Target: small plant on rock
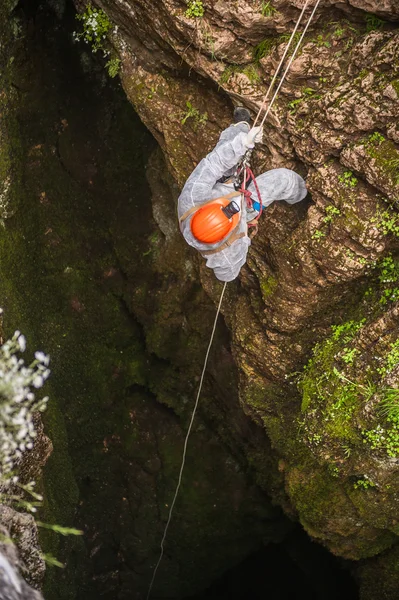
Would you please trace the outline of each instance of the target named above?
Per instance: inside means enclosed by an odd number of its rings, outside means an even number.
[[[277,45],[278,41],[276,37],[270,37],[263,40],[254,48],[253,53],[254,62],[258,63],[261,59],[270,54]]]
[[[204,8],[203,4],[201,0],[188,0],[187,3],[188,8],[185,12],[185,16],[189,18],[202,18],[204,15]]]
[[[395,185],[399,185],[399,158],[395,158],[388,161],[387,162],[387,166],[392,178],[394,181]]]
[[[369,142],[374,143],[372,144],[378,145],[383,142],[385,141],[385,137],[381,134],[378,132],[373,132],[369,137]]]
[[[366,14],[365,18],[366,22],[366,30],[368,33],[372,31],[381,29],[384,25],[384,21],[379,18],[375,15],[371,14]]]
[[[385,211],[378,210],[377,216],[371,220],[376,224],[377,228],[384,233],[384,235],[392,234],[397,237],[399,237],[399,215],[392,207],[388,207]]]
[[[352,364],[359,353],[359,351],[355,348],[349,349],[351,348],[345,347],[344,348],[341,357],[343,361],[347,364]]]
[[[99,50],[103,51],[104,56],[109,55],[109,51],[105,49],[105,42],[107,35],[111,29],[112,25],[108,17],[104,11],[100,9],[94,8],[89,4],[84,13],[76,15],[76,18],[83,23],[83,32],[80,33],[74,32],[73,36],[75,40],[79,40],[83,39],[86,43],[91,44],[94,53]]]
[[[312,41],[316,41],[315,42],[318,47],[325,47],[329,48],[331,47],[331,43],[320,34],[320,36],[319,34],[315,40]]]
[[[356,186],[358,182],[357,178],[353,175],[352,171],[345,171],[342,175],[338,176],[338,178],[339,182],[343,184],[345,187],[352,188],[352,190]]]
[[[311,239],[315,240],[319,240],[326,236],[326,234],[320,230],[316,229],[314,233],[312,234]]]
[[[376,487],[376,484],[372,481],[365,475],[363,478],[357,480],[354,484],[354,489],[361,489],[366,490],[370,488]]]
[[[105,67],[107,68],[109,76],[114,79],[118,74],[120,69],[121,61],[120,59],[115,57],[111,59],[106,63]]]
[[[323,218],[323,223],[329,224],[333,221],[335,217],[339,216],[341,213],[339,209],[333,205],[328,205],[326,208],[326,217]]]
[[[26,345],[25,337],[17,330],[13,337],[1,346],[0,351],[0,477],[11,472],[25,451],[32,449],[36,434],[33,415],[34,411],[45,411],[48,398],[37,399],[32,389],[40,389],[50,374],[48,367],[49,358],[41,352],[35,353],[35,360],[27,367],[23,360],[16,355],[20,352],[24,352]]]
[[[194,120],[194,130],[195,132],[198,128],[206,123],[208,119],[208,115],[207,112],[201,114],[199,110],[193,106],[191,102],[186,101],[187,111],[180,122],[183,126],[190,117]]]
[[[271,1],[266,1],[268,2],[263,1],[261,7],[261,11],[260,11],[263,17],[270,17],[274,15],[277,11],[278,10],[274,7],[273,7]]]
[[[399,389],[393,388],[387,388],[384,392],[384,394],[380,401],[379,410],[380,414],[385,417],[393,419],[399,420]]]

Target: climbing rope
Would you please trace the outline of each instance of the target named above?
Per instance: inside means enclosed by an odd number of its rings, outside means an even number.
[[[203,367],[196,399],[189,426],[185,439],[183,452],[183,456],[177,485],[171,506],[170,507],[168,518],[165,528],[161,543],[161,550],[160,555],[154,570],[152,578],[147,595],[147,600],[149,600],[152,589],[158,569],[164,554],[164,544],[175,504],[181,484],[182,476],[185,464],[187,447],[188,441],[196,413],[202,388],[205,373],[210,351],[214,336],[223,298],[227,284],[225,281],[221,294],[213,327],[210,340],[208,346]]]
[[[270,92],[273,87],[277,77],[280,71],[293,40],[299,26],[301,22],[306,9],[310,1],[311,0],[307,0],[303,7],[297,22],[289,40],[286,47],[282,57],[273,77],[262,103],[254,122],[253,127],[255,127],[257,122],[269,96]]]
[[[162,560],[164,553],[164,544],[181,484],[186,459],[187,447],[193,424],[197,410],[210,351],[212,344],[221,307],[227,283],[225,281],[221,294],[214,322],[212,331],[205,358],[196,399],[189,426],[184,443],[182,461],[175,493],[170,507],[168,517],[160,547],[161,549],[159,557],[154,569],[147,595],[146,600],[149,600],[158,569]],[[306,1],[288,43],[284,53],[262,103],[257,115],[253,126],[255,126],[265,105],[288,52],[306,9],[311,0]],[[303,32],[296,46],[284,73],[261,122],[262,127],[271,109],[299,48],[321,0],[317,1]],[[260,206],[260,210],[257,218],[259,218],[262,211],[262,201],[255,177],[250,169],[249,164],[250,152],[245,155],[241,166],[243,169],[243,181],[241,190],[241,207],[243,211],[245,201],[251,201],[246,189],[247,176],[252,178],[258,195]]]
[[[270,111],[285,80],[287,74],[294,60],[298,50],[301,45],[304,38],[321,0],[317,0],[312,12],[298,42],[295,47],[284,73],[261,122],[259,127],[263,126]],[[294,29],[289,40],[279,64],[273,77],[266,94],[256,116],[253,127],[255,127],[269,96],[270,92],[273,87],[284,61],[293,41],[296,32],[301,22],[310,0],[306,0]],[[238,180],[239,173],[244,169],[249,169],[249,165],[250,157],[252,153],[252,149],[247,151],[237,169],[236,174]],[[255,177],[253,175],[253,180],[260,202],[260,211],[256,219],[260,217],[262,210],[262,202]],[[247,204],[252,204],[251,193],[245,190],[242,190],[247,200]],[[250,225],[255,226],[252,222]]]
[[[288,64],[283,74],[279,84],[276,90],[261,122],[262,127],[275,101],[284,81],[294,59],[307,31],[310,24],[313,19],[315,13],[321,0],[317,0],[312,12],[301,36],[296,46]],[[258,116],[262,108],[261,106]],[[306,4],[304,8],[308,5]]]

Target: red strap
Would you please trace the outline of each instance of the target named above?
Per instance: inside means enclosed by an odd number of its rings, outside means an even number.
[[[257,182],[255,176],[250,168],[247,165],[246,170],[246,177],[243,179],[248,181],[250,178],[254,184],[255,188],[258,198],[260,206],[260,210],[258,214],[254,219],[254,221],[257,221],[261,215],[263,210],[263,205],[262,200]],[[246,202],[247,207],[250,208],[253,206],[252,195],[250,191],[242,187],[239,191],[244,195]],[[255,223],[251,222],[247,224],[250,227],[254,227],[258,225]]]

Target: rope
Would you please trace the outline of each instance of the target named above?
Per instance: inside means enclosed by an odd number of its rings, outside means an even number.
[[[214,336],[223,298],[227,284],[227,282],[225,282],[222,290],[210,339],[206,354],[194,408],[192,414],[188,430],[185,439],[181,466],[179,474],[178,482],[170,509],[167,522],[165,528],[161,543],[161,550],[160,555],[154,570],[152,578],[146,598],[149,600],[152,589],[158,569],[163,557],[164,551],[164,544],[175,504],[181,484],[182,476],[185,464],[187,447],[189,438],[196,413],[202,388],[204,376],[212,343]]]
[[[296,32],[302,20],[305,11],[308,5],[310,0],[306,0],[306,2],[303,8],[293,31],[287,45],[283,55],[278,66],[270,84],[261,106],[253,124],[253,127],[255,127],[259,117],[265,105],[268,98],[270,92],[273,87],[284,61],[293,40]]]
[[[282,85],[300,46],[306,33],[321,0],[317,0],[312,12],[307,23],[303,32],[296,46],[288,64],[284,72],[280,82],[273,96],[270,104],[261,122],[261,127],[263,126],[266,119],[272,107]]]

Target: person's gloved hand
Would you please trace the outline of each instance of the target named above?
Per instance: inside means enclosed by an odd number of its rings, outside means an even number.
[[[260,127],[253,127],[246,136],[246,140],[245,138],[244,145],[248,148],[253,148],[256,143],[261,143],[263,139],[263,127],[259,126]]]

